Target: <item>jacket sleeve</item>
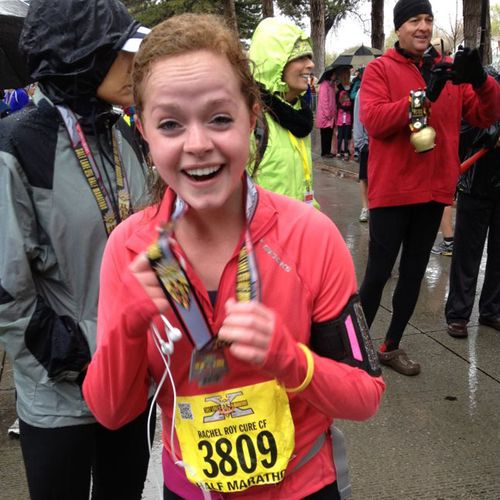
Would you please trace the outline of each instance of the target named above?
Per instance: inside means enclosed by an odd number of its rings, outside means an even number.
[[[355,148],[360,152],[367,143],[367,139],[365,130],[363,125],[360,120],[360,102],[359,91],[354,100],[353,123],[353,137]]]
[[[144,411],[147,406],[150,378],[148,369],[147,334],[151,319],[158,312],[155,306],[129,271],[127,266],[135,256],[128,254],[120,235],[121,225],[111,234],[104,253],[101,270],[97,333],[97,349],[88,368],[83,387],[83,395],[90,409],[98,421],[107,428],[116,429],[128,423]]]
[[[0,241],[0,340],[12,354],[15,344],[19,349],[24,341],[24,335],[36,307],[36,293],[30,267],[30,260],[36,257],[37,249],[35,216],[30,198],[20,175],[20,167],[14,156],[3,152],[0,155],[0,232],[1,236]]]
[[[366,129],[369,136],[378,139],[385,139],[409,126],[409,107],[408,96],[405,96],[395,101],[391,100],[390,89],[391,82],[387,81],[382,61],[375,60],[367,66],[363,76],[363,83],[360,88],[361,110],[360,118]]]
[[[316,125],[319,128],[324,128],[332,125],[334,120],[335,112],[334,108],[335,104],[330,88],[329,82],[325,81],[320,84],[319,91],[317,108]]]
[[[475,90],[468,84],[463,84],[463,116],[466,122],[473,126],[481,128],[487,128],[497,120],[500,119],[500,84],[492,77],[488,76],[486,81],[482,86]]]
[[[37,292],[36,281],[41,279],[44,269],[49,269],[54,262],[50,261],[54,258],[42,236],[30,192],[29,184],[17,159],[13,154],[3,151],[0,155],[0,231],[1,236],[0,241],[0,341],[4,344],[9,355],[19,363],[26,358],[27,350],[45,370],[53,381],[63,380],[76,381],[90,360],[90,352],[88,344],[76,321],[70,317],[58,315]],[[29,370],[33,363],[32,359],[25,364],[24,369]],[[40,268],[39,276],[35,273]]]
[[[312,353],[314,360],[314,372],[311,383],[303,392],[289,395],[290,399],[295,398],[304,398],[320,412],[330,417],[355,420],[365,420],[374,415],[378,409],[385,386],[381,377],[373,377],[361,369]],[[356,291],[356,283],[353,263],[349,251],[336,227],[328,220],[323,220],[320,229],[322,236],[321,240],[308,238],[307,241],[315,241],[316,262],[321,262],[321,268],[317,281],[311,286],[315,295],[311,322],[321,322],[339,317],[351,297]],[[291,334],[283,318],[279,319],[273,337],[270,351],[263,368],[271,373],[284,383],[285,387],[292,388],[298,387],[304,380],[307,370],[307,361],[305,355]]]

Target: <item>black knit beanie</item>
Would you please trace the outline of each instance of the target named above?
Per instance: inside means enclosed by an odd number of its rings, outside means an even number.
[[[423,14],[433,15],[432,10],[432,6],[428,0],[399,0],[396,4],[393,11],[394,21],[395,30],[398,30],[402,24],[412,17]]]

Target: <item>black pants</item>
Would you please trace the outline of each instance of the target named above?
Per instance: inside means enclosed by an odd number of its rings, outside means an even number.
[[[321,156],[324,156],[328,154],[331,154],[331,150],[333,134],[333,128],[321,128],[320,130],[321,146]]]
[[[445,311],[447,321],[458,320],[469,320],[473,307],[479,270],[487,235],[488,235],[488,251],[485,274],[479,302],[479,312],[481,317],[494,318],[500,316],[500,196],[496,199],[483,199],[459,192],[458,196],[454,240],[454,246],[450,272],[450,286]]]
[[[360,290],[360,297],[368,325],[372,324],[380,304],[383,290],[389,278],[401,246],[402,250],[399,269],[399,278],[392,299],[393,313],[385,341],[389,348],[394,349],[398,347],[405,328],[413,313],[419,294],[421,282],[427,266],[431,249],[437,233],[444,208],[443,204],[432,202],[420,204],[370,209],[369,229],[370,233],[369,252],[365,275]]]
[[[41,428],[32,426],[20,420],[20,440],[26,471],[31,500],[89,500],[91,474],[92,476],[92,500],[140,500],[147,473],[149,454],[146,431],[148,410],[133,421],[116,431],[111,431],[98,424],[80,425],[56,428]],[[155,414],[153,415],[150,433],[154,435]]]
[[[368,163],[369,153],[368,146],[366,146],[360,151],[359,160],[359,173],[358,177],[360,181],[362,180],[368,182]]]
[[[338,153],[349,153],[349,142],[351,138],[352,125],[338,125]]]
[[[340,495],[337,487],[337,483],[335,482],[326,486],[317,492],[304,498],[304,500],[340,500]],[[164,500],[184,500],[183,498],[177,495],[169,490],[164,486]]]

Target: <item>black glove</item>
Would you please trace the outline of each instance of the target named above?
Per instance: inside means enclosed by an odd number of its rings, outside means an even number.
[[[487,75],[482,66],[479,53],[477,49],[471,49],[466,47],[456,53],[453,64],[453,77],[452,81],[454,84],[469,83],[473,85],[475,89],[479,87],[487,80]]]
[[[431,70],[428,84],[426,90],[426,96],[431,102],[435,102],[438,98],[447,81],[452,79],[453,76],[452,71],[452,64],[447,62],[443,62],[437,64],[433,66]]]

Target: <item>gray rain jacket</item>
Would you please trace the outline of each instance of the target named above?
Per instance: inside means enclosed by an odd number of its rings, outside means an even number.
[[[0,126],[0,339],[13,363],[18,416],[30,425],[50,428],[95,422],[82,397],[78,379],[95,349],[97,308],[100,264],[107,236],[99,208],[70,143],[69,136],[54,103],[66,105],[80,117],[87,141],[109,191],[116,193],[111,133],[115,130],[119,150],[130,193],[132,209],[139,209],[144,203],[145,169],[136,140],[127,124],[112,111],[111,106],[94,97],[96,90],[117,54],[123,33],[130,33],[137,25],[124,8],[107,20],[106,6],[110,2],[68,2],[80,11],[60,13],[67,25],[74,18],[74,30],[67,30],[59,37],[38,33],[39,46],[28,43],[37,39],[37,27],[43,30],[52,20],[43,19],[44,9],[26,21],[24,35],[25,50],[29,51],[30,72],[41,82],[33,104],[2,120]],[[76,59],[68,65],[63,52],[77,48],[86,60],[80,65]],[[85,7],[90,4],[101,9],[97,21]],[[89,30],[90,18],[97,22]],[[46,15],[51,15],[48,1]]]

